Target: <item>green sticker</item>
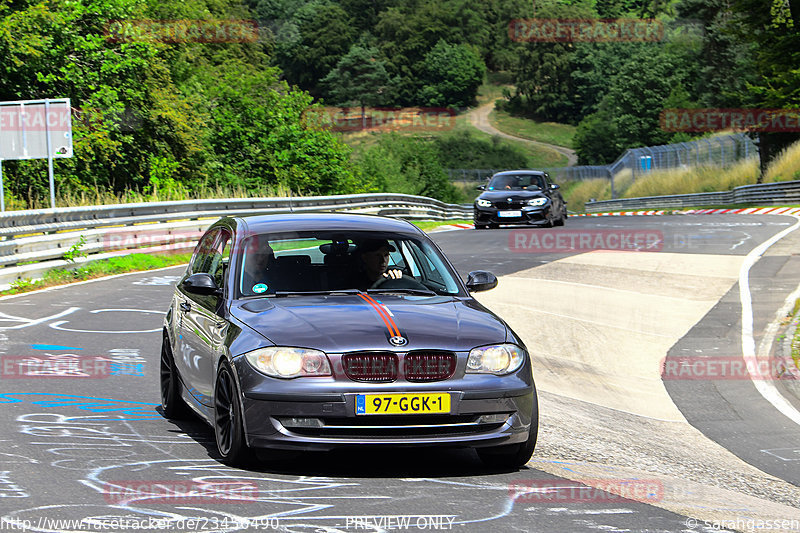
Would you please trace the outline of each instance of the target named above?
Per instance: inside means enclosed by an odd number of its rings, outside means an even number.
[[[258,283],[252,287],[252,291],[255,293],[262,293],[267,291],[268,290],[268,286],[267,285],[262,283]]]

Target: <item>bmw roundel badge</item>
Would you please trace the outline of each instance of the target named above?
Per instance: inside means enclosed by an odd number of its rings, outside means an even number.
[[[406,345],[408,341],[405,337],[401,336],[394,336],[389,339],[389,343],[393,345],[394,346],[402,346]]]

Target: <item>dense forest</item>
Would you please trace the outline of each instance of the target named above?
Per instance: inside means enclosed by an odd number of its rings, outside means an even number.
[[[264,192],[285,188],[304,195],[388,190],[430,195],[446,200],[459,199],[443,168],[485,164],[491,158],[514,163],[520,155],[457,132],[433,139],[388,135],[354,154],[338,134],[308,120],[308,109],[318,105],[467,107],[472,104],[487,72],[509,72],[514,88],[508,91],[502,107],[519,116],[578,125],[575,144],[582,164],[609,163],[626,148],[684,140],[689,134],[662,131],[657,120],[663,108],[700,107],[800,108],[800,0],[442,0],[4,0],[0,5],[0,101],[64,97],[72,98],[75,157],[57,161],[59,191],[153,192],[168,195],[237,190]],[[659,20],[664,37],[654,42],[524,42],[508,32],[511,20],[530,17],[572,19],[636,17]],[[123,38],[108,29],[122,21],[257,21],[257,29],[246,38],[166,39],[145,35]],[[23,206],[41,205],[48,192],[45,161],[3,162],[6,197]],[[475,152],[488,158],[475,161]]]

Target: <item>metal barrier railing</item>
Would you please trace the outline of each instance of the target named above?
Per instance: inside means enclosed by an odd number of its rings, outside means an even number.
[[[756,184],[737,187],[730,191],[634,198],[598,201],[586,203],[584,208],[588,212],[597,212],[619,210],[634,210],[660,208],[679,208],[705,206],[718,206],[740,204],[767,205],[783,205],[800,203],[800,181],[791,181],[763,184]]]
[[[187,202],[160,202],[4,212],[0,214],[0,288],[6,287],[15,280],[40,276],[48,269],[68,265],[62,256],[83,236],[85,243],[79,251],[92,259],[118,254],[120,250],[147,249],[190,249],[208,226],[221,216],[315,212],[337,212],[346,211],[404,218],[441,220],[471,218],[473,208],[442,202],[431,198],[400,194],[360,194],[352,195],[295,198],[270,198],[203,200]]]

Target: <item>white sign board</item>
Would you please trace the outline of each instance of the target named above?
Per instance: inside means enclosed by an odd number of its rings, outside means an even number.
[[[0,160],[40,159],[73,157],[72,138],[71,111],[69,99],[41,101],[0,102]]]
[[[0,102],[0,211],[5,211],[4,195],[2,179],[2,160],[48,159],[48,167],[51,207],[55,208],[53,165],[53,158],[68,158],[73,156],[70,99],[36,100]]]

